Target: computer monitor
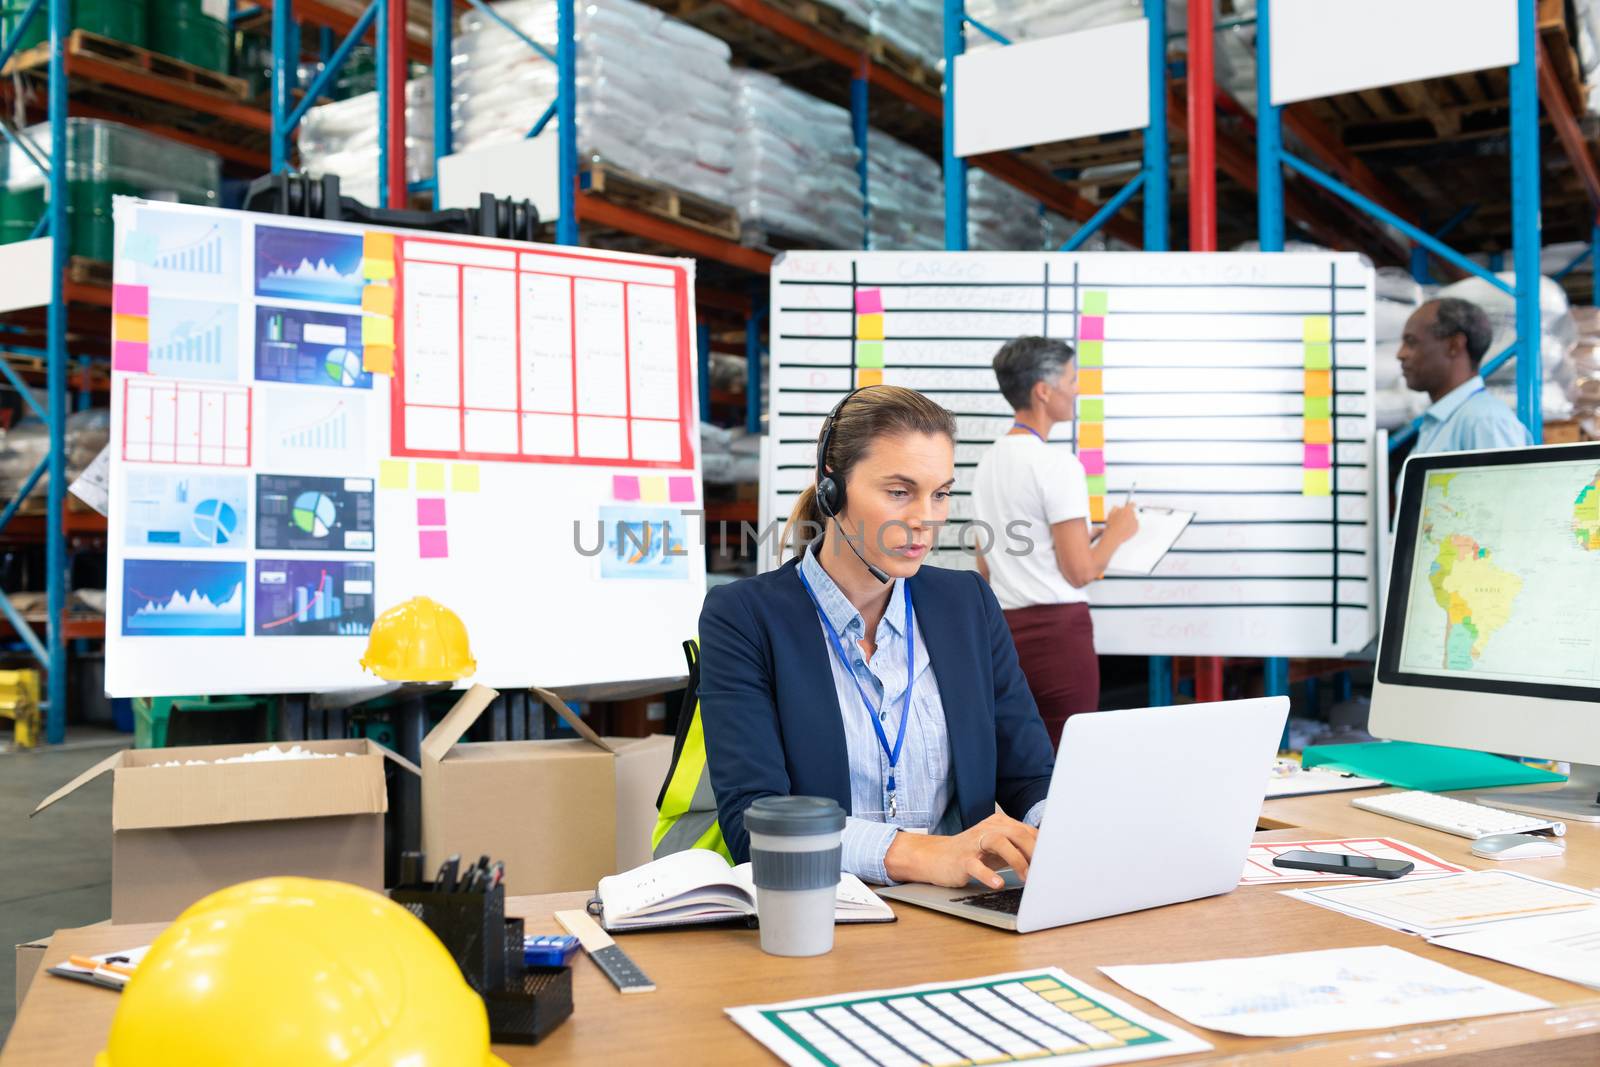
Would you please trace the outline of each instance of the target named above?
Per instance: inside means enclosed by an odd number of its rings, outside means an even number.
[[[1478,796],[1484,803],[1561,818],[1600,822],[1600,453],[1600,443],[1412,456],[1403,468],[1386,609],[1383,621],[1369,727],[1374,736],[1572,762],[1572,774],[1565,788]]]

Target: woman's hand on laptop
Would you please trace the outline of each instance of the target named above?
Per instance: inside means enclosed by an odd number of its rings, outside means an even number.
[[[896,835],[885,856],[885,871],[895,882],[918,882],[962,889],[974,878],[994,890],[1004,888],[1004,880],[994,870],[990,863],[1011,867],[1021,879],[1026,880],[1038,830],[999,812],[957,835],[935,836],[902,832]]]

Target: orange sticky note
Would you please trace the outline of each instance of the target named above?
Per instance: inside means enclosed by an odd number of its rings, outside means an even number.
[[[1091,396],[1103,394],[1103,371],[1099,369],[1080,369],[1078,376],[1078,394]]]
[[[879,369],[857,369],[856,383],[858,388],[879,385],[883,383],[883,371]]]
[[[119,341],[142,342],[149,342],[149,322],[148,317],[117,314],[113,316],[113,338]]]
[[[362,308],[364,312],[384,316],[390,316],[394,315],[395,297],[395,291],[393,287],[380,285],[368,285],[363,288],[362,295]]]
[[[880,341],[885,339],[884,314],[865,314],[857,316],[857,340]]]
[[[1306,419],[1304,423],[1304,430],[1303,439],[1305,444],[1332,444],[1332,425],[1330,419]]]
[[[1304,373],[1304,392],[1306,397],[1327,397],[1331,395],[1332,388],[1331,371],[1325,370],[1309,370]]]
[[[391,233],[369,231],[363,234],[363,256],[368,259],[393,260],[395,255],[395,235]]]
[[[1101,523],[1105,521],[1105,498],[1100,496],[1090,497],[1090,521],[1097,523]]]
[[[1077,443],[1079,448],[1092,450],[1103,449],[1105,442],[1104,423],[1080,423],[1077,430]]]
[[[394,369],[394,355],[395,349],[392,344],[368,344],[363,347],[363,370],[370,373],[392,376]]]

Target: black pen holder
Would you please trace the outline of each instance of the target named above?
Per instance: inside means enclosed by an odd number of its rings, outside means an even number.
[[[491,1040],[503,1043],[534,1044],[573,1012],[571,972],[569,967],[527,967],[523,961],[524,921],[505,918],[503,885],[484,892],[436,891],[429,885],[406,885],[390,890],[391,899],[407,908],[427,925],[456,961],[469,985],[483,997],[489,1016]]]

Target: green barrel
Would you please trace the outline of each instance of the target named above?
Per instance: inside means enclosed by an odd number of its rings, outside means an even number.
[[[70,13],[71,29],[80,29],[142,48],[146,42],[146,0],[73,0]],[[29,24],[19,48],[29,48],[46,40],[48,26],[48,4],[41,4],[41,8]],[[14,30],[27,6],[27,0],[0,0],[0,26],[8,37]]]
[[[44,188],[32,188],[14,192],[0,189],[0,244],[7,244],[28,239],[44,212],[46,204]]]
[[[222,19],[214,19],[202,14],[172,13],[158,14],[153,4],[150,8],[149,34],[150,50],[211,70],[227,70],[227,52],[229,48],[229,33]]]

